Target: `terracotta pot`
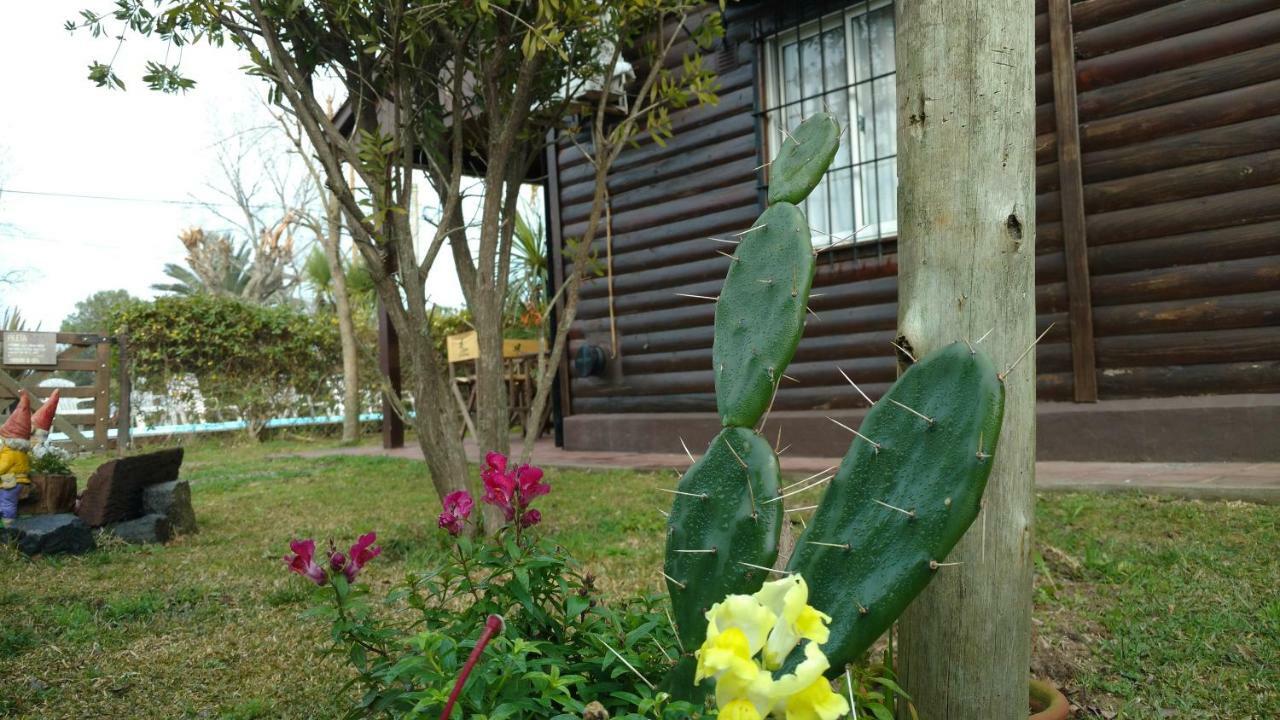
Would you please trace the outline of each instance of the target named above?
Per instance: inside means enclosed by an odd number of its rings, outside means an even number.
[[[1055,687],[1043,681],[1032,679],[1029,683],[1029,697],[1031,714],[1029,720],[1065,720],[1070,715],[1070,705],[1066,697]]]

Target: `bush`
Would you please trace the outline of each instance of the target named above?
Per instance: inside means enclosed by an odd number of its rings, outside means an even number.
[[[313,541],[295,541],[287,561],[291,569],[318,584],[321,602],[309,615],[331,624],[333,649],[352,665],[360,695],[348,717],[439,717],[473,649],[493,616],[503,617],[505,626],[484,649],[454,707],[452,718],[582,718],[594,702],[616,720],[699,718],[699,709],[685,703],[669,702],[666,695],[647,686],[664,675],[680,650],[660,594],[606,603],[598,594],[592,577],[557,544],[530,534],[542,517],[528,505],[550,490],[535,467],[506,468],[505,459],[490,453],[485,471],[486,501],[506,511],[510,524],[493,539],[471,540],[466,533],[475,503],[465,491],[450,494],[438,522],[449,561],[429,572],[410,575],[377,604],[366,587],[353,583],[364,562],[378,553],[370,533],[345,554],[334,548],[317,558]]]
[[[327,401],[333,393],[331,382],[340,371],[340,353],[336,326],[285,306],[262,306],[210,295],[159,297],[154,302],[131,306],[117,316],[117,328],[128,328],[130,358],[140,386],[158,393],[198,393],[227,419],[244,419],[251,436],[256,437],[267,420],[293,412],[307,396],[322,395]],[[181,381],[193,377],[196,384]]]

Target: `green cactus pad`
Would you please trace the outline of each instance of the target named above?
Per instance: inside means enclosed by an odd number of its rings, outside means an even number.
[[[770,404],[778,381],[793,357],[802,334],[815,267],[808,225],[801,211],[790,203],[777,203],[766,210],[739,243],[716,306],[713,364],[718,409],[724,426],[754,427]]]
[[[683,476],[676,490],[684,494],[677,495],[669,516],[664,570],[679,635],[684,651],[691,654],[705,639],[707,609],[728,595],[756,592],[766,579],[768,572],[742,563],[770,568],[776,560],[783,513],[783,502],[765,502],[778,496],[780,474],[777,457],[766,440],[746,428],[730,427],[718,434],[707,451]],[[680,550],[710,551],[686,553]]]
[[[780,151],[770,167],[768,201],[772,204],[782,202],[798,204],[804,200],[823,178],[839,147],[840,133],[837,121],[830,113],[816,113],[802,122],[783,143]]]
[[[920,593],[936,573],[957,570],[930,566],[931,561],[942,562],[978,515],[1002,423],[1005,392],[990,361],[959,342],[935,352],[909,368],[868,413],[859,431],[881,448],[856,437],[788,563],[788,569],[802,574],[810,589],[810,604],[832,616],[830,639],[822,647],[836,671],[859,658]],[[895,404],[894,400],[930,418],[932,423]]]

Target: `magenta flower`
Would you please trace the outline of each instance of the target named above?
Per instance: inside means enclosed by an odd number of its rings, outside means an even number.
[[[483,501],[502,509],[508,523],[517,522],[520,528],[527,528],[541,521],[540,512],[528,509],[533,500],[550,492],[550,486],[543,481],[543,472],[540,468],[529,465],[512,466],[507,457],[495,452],[488,452],[481,473],[486,490]],[[446,527],[446,519],[443,513],[440,519],[441,527]]]
[[[341,572],[346,564],[346,557],[343,553],[332,546],[332,542],[331,540],[330,563],[330,569],[334,572]]]
[[[318,585],[327,584],[328,576],[324,568],[314,561],[315,545],[314,540],[292,540],[289,548],[294,552],[282,558],[291,571],[300,574]]]
[[[518,487],[516,479],[513,475],[507,473],[507,457],[495,452],[488,452],[485,457],[485,465],[482,469],[481,475],[486,492],[482,501],[502,509],[509,522],[514,516],[516,511],[514,505],[518,502],[517,493]]]
[[[515,472],[521,502],[522,506],[527,506],[537,497],[548,494],[550,490],[549,484],[542,482],[543,472],[540,468],[528,465],[521,465]]]
[[[438,518],[438,526],[446,530],[452,535],[457,536],[462,530],[474,507],[474,500],[466,490],[460,490],[451,493],[446,496],[443,503],[443,511]]]
[[[359,537],[356,543],[352,545],[348,554],[348,560],[342,571],[349,582],[354,582],[355,578],[364,566],[368,562],[380,555],[381,547],[371,547],[376,540],[376,532],[371,532]]]
[[[531,509],[523,514],[520,519],[520,524],[522,528],[527,528],[539,523],[541,519],[541,515],[539,511],[535,509]]]

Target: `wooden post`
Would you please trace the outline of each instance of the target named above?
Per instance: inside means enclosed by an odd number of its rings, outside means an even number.
[[[991,331],[978,347],[1003,371],[1035,340],[1034,51],[1033,0],[914,0],[897,3],[899,218],[899,333],[918,358],[955,341],[975,342]],[[1033,351],[1005,379],[1007,395],[1003,429],[979,519],[947,559],[948,563],[900,621],[899,671],[920,718],[958,720],[1011,720],[1028,717],[1036,372]]]
[[[109,447],[108,431],[110,410],[110,364],[111,350],[108,338],[99,338],[95,346],[95,379],[93,387],[94,397],[94,445],[97,450],[104,451]]]
[[[1078,402],[1097,402],[1097,389],[1095,352],[1082,179],[1082,165],[1078,123],[1076,74],[1070,0],[1049,0],[1048,5],[1060,188],[1061,218],[1065,253],[1073,372],[1074,399]]]
[[[118,349],[119,372],[118,383],[119,398],[117,413],[117,434],[116,443],[118,456],[123,457],[126,453],[130,444],[131,422],[131,377],[129,368],[127,332],[122,332],[116,337]]]
[[[398,398],[402,397],[402,382],[401,361],[398,336],[387,311],[379,300],[378,311],[378,353],[380,370],[388,379],[393,393]],[[400,448],[404,446],[404,423],[390,397],[384,392],[382,402],[382,446],[387,449]]]

